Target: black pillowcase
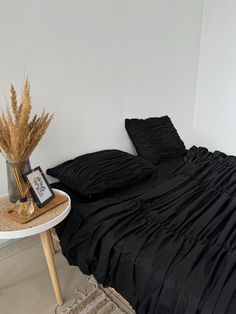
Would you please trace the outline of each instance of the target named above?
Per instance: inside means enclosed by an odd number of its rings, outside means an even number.
[[[146,177],[150,176],[158,170],[152,164],[141,158],[118,150],[104,150],[93,153],[86,154],[65,162],[53,168],[47,169],[47,174],[57,178],[72,190],[84,196],[89,196],[107,192],[110,190],[124,187],[130,184],[140,181]]]
[[[159,162],[174,159],[184,155],[186,152],[185,146],[183,142],[179,136],[171,120],[168,116],[158,117],[160,118],[136,119],[125,119],[125,126],[130,138],[134,145],[137,151],[138,155],[154,164],[158,164]]]

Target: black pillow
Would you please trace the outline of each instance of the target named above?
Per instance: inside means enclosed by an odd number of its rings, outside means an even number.
[[[117,150],[105,150],[80,156],[72,160],[67,161],[53,168],[47,170],[47,174],[57,178],[68,187],[82,195],[89,196],[101,193],[104,193],[110,190],[120,188],[136,182],[140,181],[146,177],[152,175],[157,169],[150,163],[139,157]]]
[[[151,162],[154,164],[158,164],[160,161],[164,161],[169,160],[180,157],[186,152],[184,143],[180,138],[171,120],[168,116],[158,117],[160,118],[136,119],[125,119],[125,126],[128,133],[138,153],[138,155]]]

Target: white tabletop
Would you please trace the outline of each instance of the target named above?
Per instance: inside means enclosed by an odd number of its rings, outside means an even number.
[[[0,239],[12,239],[21,238],[41,233],[52,228],[58,224],[63,220],[64,220],[69,213],[71,208],[71,201],[69,195],[62,191],[55,189],[53,190],[57,193],[60,193],[68,197],[68,201],[65,203],[58,206],[58,210],[56,208],[49,211],[35,219],[28,223],[23,225],[17,222],[11,220],[12,226],[12,231],[8,225],[8,230],[4,231],[0,229]],[[45,222],[42,222],[42,217],[44,218],[43,221]],[[49,215],[51,211],[51,216]]]

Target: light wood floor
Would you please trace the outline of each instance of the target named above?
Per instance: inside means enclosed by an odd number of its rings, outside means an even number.
[[[45,259],[40,241],[39,236],[34,236],[16,242],[6,247],[0,249],[0,314],[53,314],[56,306],[55,299]],[[63,294],[66,304],[72,304],[74,296],[73,291],[77,289],[84,291],[89,291],[90,285],[87,281],[87,277],[82,274],[77,267],[70,266],[61,253],[58,243],[56,247],[57,252],[54,256],[59,277]],[[129,309],[125,300],[108,288],[106,291],[120,306],[129,313],[133,313]]]

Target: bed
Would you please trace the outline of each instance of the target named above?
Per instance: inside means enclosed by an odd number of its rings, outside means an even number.
[[[118,292],[130,303],[137,313],[145,314],[150,313],[177,313],[181,314],[188,313],[235,313],[236,309],[236,187],[236,158],[219,152],[210,153],[207,149],[193,146],[184,157],[159,164],[158,171],[149,178],[99,198],[90,200],[82,198],[61,183],[56,186],[67,191],[72,198],[72,210],[70,215],[57,229],[63,253],[71,265],[76,265],[86,274],[93,274],[99,283],[113,288]]]
[[[125,126],[137,152],[138,156],[115,150],[102,151],[80,156],[48,170],[48,174],[52,175],[62,181],[55,186],[70,194],[72,201],[72,209],[70,214],[57,229],[63,253],[71,265],[77,265],[84,274],[92,274],[105,287],[112,287],[124,297],[139,314],[232,314],[236,312],[236,158],[217,151],[212,153],[205,148],[193,146],[188,151],[168,116],[158,118],[138,119],[126,119]]]

